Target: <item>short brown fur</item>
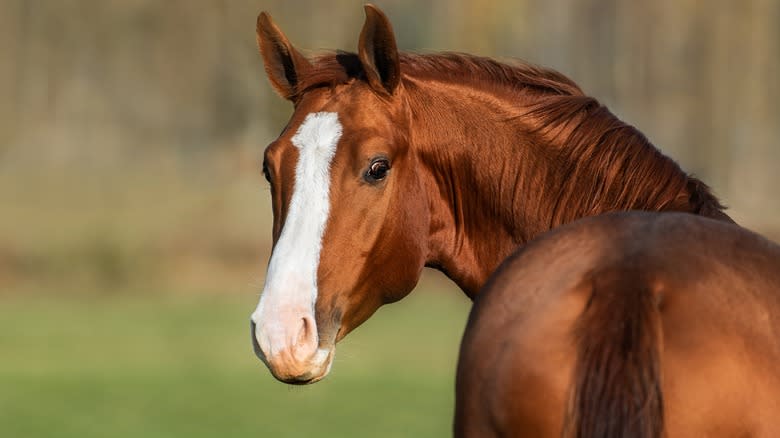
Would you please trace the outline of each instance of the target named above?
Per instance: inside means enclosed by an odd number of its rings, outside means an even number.
[[[455,437],[535,436],[540,437],[731,437],[735,436],[772,437],[780,435],[780,421],[775,414],[780,406],[780,284],[780,246],[735,225],[687,214],[628,212],[585,218],[543,234],[501,264],[475,302],[463,337],[457,375]]]

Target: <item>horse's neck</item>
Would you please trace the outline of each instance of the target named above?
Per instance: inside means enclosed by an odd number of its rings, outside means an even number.
[[[530,125],[517,116],[519,107],[533,103],[510,101],[491,91],[480,91],[456,84],[440,83],[429,84],[413,81],[409,88],[413,125],[411,139],[427,171],[432,214],[429,265],[441,270],[473,298],[497,266],[518,247],[542,232],[577,219],[610,211],[635,209],[688,211],[728,219],[705,186],[701,192],[700,212],[694,206],[690,181],[674,162],[649,145],[640,144],[641,134],[621,123],[592,141],[581,141],[576,144],[553,144],[549,138],[551,131]],[[579,120],[575,129],[590,129],[587,120]],[[629,134],[617,138],[607,137],[625,128]],[[569,140],[581,138],[572,132],[567,133]],[[627,153],[615,152],[626,147],[633,148]]]
[[[438,83],[434,85],[413,83],[408,89],[413,124],[410,138],[422,164],[428,171],[423,173],[430,197],[431,221],[428,265],[441,270],[461,287],[468,296],[473,298],[499,263],[521,244],[528,240],[525,233],[531,231],[524,222],[518,203],[530,187],[530,177],[522,178],[518,171],[532,166],[521,165],[521,161],[533,158],[521,156],[524,148],[516,147],[516,133],[501,127],[501,120],[506,117],[505,103],[486,94],[469,93],[468,89],[456,84]]]

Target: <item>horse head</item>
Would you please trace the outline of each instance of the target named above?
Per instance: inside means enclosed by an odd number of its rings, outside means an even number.
[[[355,78],[336,84],[317,81],[327,67],[316,67],[294,47],[265,12],[257,18],[257,39],[268,76],[275,91],[294,104],[294,113],[282,134],[265,149],[263,171],[271,186],[273,209],[273,249],[260,302],[251,317],[253,348],[277,379],[289,383],[313,383],[329,373],[336,342],[372,315],[382,304],[399,300],[415,287],[427,258],[426,238],[429,232],[427,200],[408,141],[409,112],[403,97],[399,58],[392,27],[383,13],[369,4],[359,42],[359,66],[354,57],[335,58],[340,64],[338,71],[354,72]]]

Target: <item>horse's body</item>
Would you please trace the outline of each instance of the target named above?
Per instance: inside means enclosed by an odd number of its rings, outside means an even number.
[[[463,339],[457,377],[456,437],[518,436],[635,437],[780,437],[780,246],[734,225],[686,214],[631,212],[587,218],[552,231],[528,244],[502,264],[477,298]]]

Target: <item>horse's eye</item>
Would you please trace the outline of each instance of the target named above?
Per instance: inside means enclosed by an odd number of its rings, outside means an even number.
[[[379,181],[385,178],[390,168],[390,162],[385,158],[377,158],[372,161],[366,174],[365,179],[369,182],[374,182]]]
[[[266,161],[263,162],[263,166],[262,170],[265,178],[270,184],[272,182],[270,172]]]

